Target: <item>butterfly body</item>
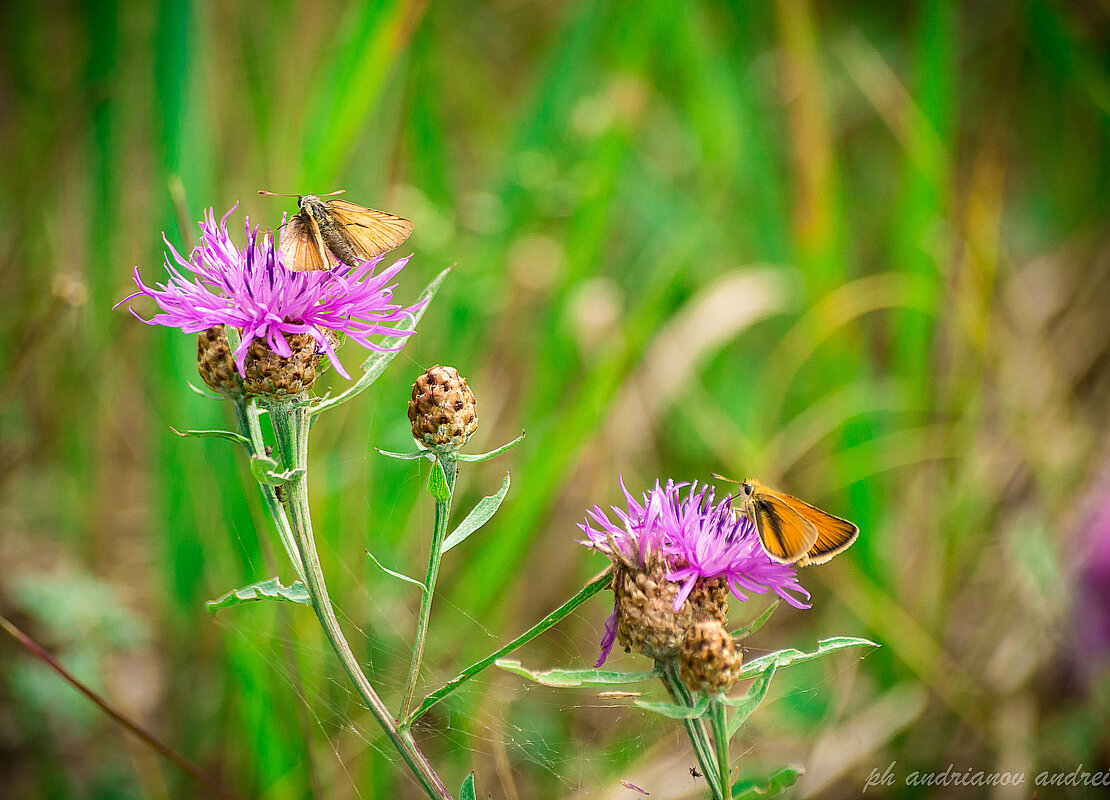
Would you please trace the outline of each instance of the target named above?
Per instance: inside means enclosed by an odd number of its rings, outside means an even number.
[[[766,553],[775,562],[800,566],[823,564],[849,547],[858,538],[859,528],[852,523],[823,511],[790,495],[765,487],[756,478],[740,482],[740,497],[744,513],[755,525]]]
[[[315,195],[298,196],[299,211],[286,222],[278,248],[283,264],[294,271],[326,270],[342,263],[352,265],[374,258],[401,244],[411,233],[413,225],[409,220],[339,199],[323,200]]]

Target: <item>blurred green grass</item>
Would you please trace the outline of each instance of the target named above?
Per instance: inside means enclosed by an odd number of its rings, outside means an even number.
[[[0,406],[0,607],[189,756],[252,798],[417,796],[395,771],[329,658],[309,614],[251,607],[211,621],[202,602],[282,569],[248,475],[225,442],[177,440],[167,428],[220,426],[225,410],[192,394],[192,338],[140,325],[111,305],[127,294],[131,266],[156,281],[166,236],[178,248],[188,243],[170,195],[179,178],[188,220],[238,203],[256,225],[275,226],[290,204],[254,193],[347,191],[351,199],[410,217],[417,224],[399,296],[410,298],[447,263],[459,263],[416,336],[369,396],[328,416],[315,428],[313,494],[323,561],[356,648],[397,695],[417,600],[367,563],[365,547],[393,568],[420,573],[432,517],[417,467],[381,458],[372,448],[406,449],[408,386],[425,365],[453,363],[477,391],[482,427],[471,448],[487,450],[527,428],[529,438],[507,458],[462,472],[459,508],[494,490],[508,468],[514,485],[500,514],[446,563],[427,657],[429,688],[542,616],[601,566],[573,543],[585,506],[617,501],[619,473],[633,490],[659,477],[757,476],[860,523],[862,538],[848,554],[801,577],[816,595],[812,612],[781,612],[752,644],[769,650],[834,634],[869,636],[885,646],[864,660],[798,667],[751,722],[740,767],[758,776],[790,760],[808,766],[799,796],[855,797],[871,768],[1027,770],[1109,767],[1106,680],[1085,679],[1069,620],[1085,599],[1072,591],[1087,516],[1106,490],[1110,259],[1107,243],[1110,18],[1103,4],[1033,0],[996,6],[946,3],[678,2],[259,4],[6,4],[0,12],[0,143],[2,399]],[[452,785],[476,767],[480,789],[499,797],[616,796],[622,776],[665,797],[694,796],[682,739],[632,711],[525,687],[491,674],[445,706],[420,734]],[[0,643],[0,765],[15,797],[192,796],[196,789],[98,718],[76,710],[66,687],[31,678],[21,652]],[[600,600],[521,654],[534,663],[588,663],[607,610]],[[85,621],[53,613],[91,585]],[[104,627],[123,613],[139,638],[109,636]],[[928,796],[929,790],[898,785],[897,796]],[[671,772],[640,779],[653,763]]]

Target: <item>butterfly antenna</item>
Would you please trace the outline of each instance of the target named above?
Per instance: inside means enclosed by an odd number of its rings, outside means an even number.
[[[263,195],[269,196],[286,197],[300,197],[297,195],[285,194],[281,194],[275,193],[265,190],[258,190],[258,194]]]
[[[737,480],[729,478],[724,476],[719,473],[713,473],[712,476],[714,479],[724,481],[730,483],[736,484],[740,484],[741,482]]]
[[[319,197],[324,197],[337,195],[345,193],[346,189],[341,189],[326,194],[316,195]]]

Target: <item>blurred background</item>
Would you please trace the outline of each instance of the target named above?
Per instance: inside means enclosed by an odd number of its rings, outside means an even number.
[[[405,406],[412,381],[431,364],[455,364],[477,394],[481,426],[469,450],[487,451],[527,429],[527,440],[507,456],[462,470],[457,516],[512,473],[511,493],[494,520],[445,559],[424,676],[429,690],[541,618],[605,565],[574,542],[586,507],[619,501],[618,474],[635,493],[661,478],[757,477],[860,524],[859,543],[831,564],[799,573],[815,597],[812,611],[782,608],[749,643],[751,655],[843,634],[883,644],[783,670],[733,752],[741,773],[756,779],[789,762],[807,769],[793,797],[856,798],[871,771],[894,765],[895,785],[868,793],[891,797],[1033,797],[1037,773],[1110,770],[1110,443],[1107,429],[1110,388],[1110,3],[1086,2],[637,2],[116,2],[3,3],[0,24],[0,610],[87,682],[246,799],[418,797],[346,684],[309,610],[255,603],[210,617],[203,602],[272,574],[292,579],[241,458],[226,441],[179,439],[169,429],[231,426],[227,407],[194,395],[196,338],[140,324],[115,303],[131,292],[131,268],[160,281],[164,242],[187,247],[207,206],[274,227],[295,202],[255,192],[328,193],[415,220],[397,297],[408,303],[443,266],[458,263],[412,341],[372,390],[314,427],[311,488],[322,559],[348,635],[392,706],[398,705],[419,596],[368,561],[366,547],[390,568],[421,575],[433,521],[424,465],[385,459],[372,448],[411,449]],[[452,787],[474,768],[482,798],[629,798],[624,778],[663,799],[704,796],[681,728],[590,692],[544,689],[493,669],[426,718],[417,736]],[[0,637],[0,770],[11,798],[202,798],[205,791],[129,736],[4,635]],[[612,598],[605,592],[518,655],[529,666],[590,666]],[[908,773],[948,767],[1026,773],[1023,787],[961,790],[906,786]],[[737,623],[755,617],[767,600],[731,604]],[[1038,797],[1095,796],[1104,789],[1055,788]],[[611,664],[635,670],[647,662],[618,652]]]

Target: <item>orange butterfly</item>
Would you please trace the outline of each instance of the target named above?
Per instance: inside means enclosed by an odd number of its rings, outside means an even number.
[[[406,240],[413,230],[413,223],[406,219],[339,199],[323,201],[316,196],[298,196],[299,211],[286,222],[279,246],[279,253],[285,266],[294,271],[326,270],[340,262],[351,265],[373,258],[396,247]],[[280,196],[270,192],[260,190],[260,194]],[[343,193],[340,189],[325,196]]]
[[[740,483],[743,512],[756,527],[765,551],[774,562],[802,566],[823,564],[849,547],[858,538],[859,528],[852,523],[823,511],[790,495],[765,487],[755,479],[749,479]]]

